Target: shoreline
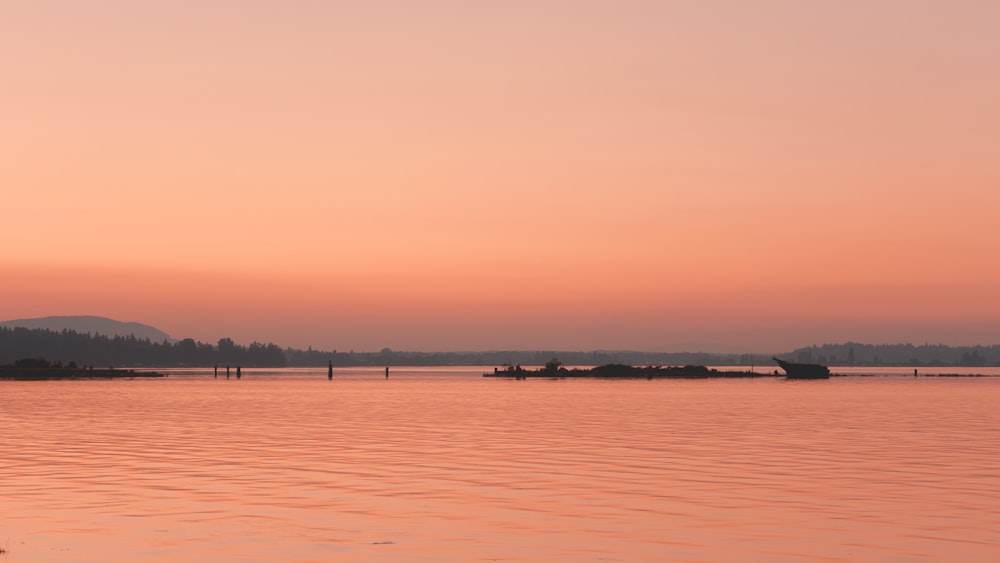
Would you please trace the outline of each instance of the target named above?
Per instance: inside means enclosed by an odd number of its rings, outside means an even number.
[[[537,370],[527,370],[517,366],[510,366],[502,370],[495,368],[494,373],[484,373],[482,377],[489,377],[515,379],[540,378],[554,379],[575,378],[628,379],[690,379],[784,377],[773,373],[761,373],[753,371],[722,371],[704,366],[689,365],[685,366],[632,366],[621,364],[609,364],[588,369],[578,368],[569,369],[563,368],[554,369],[544,368]]]
[[[60,380],[111,379],[154,378],[160,378],[167,377],[167,375],[151,371],[136,371],[132,369],[116,369],[112,368],[104,369],[64,368],[14,368],[6,367],[0,369],[0,380],[39,381]]]

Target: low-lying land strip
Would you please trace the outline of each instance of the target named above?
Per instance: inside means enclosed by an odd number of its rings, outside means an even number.
[[[66,380],[89,379],[134,378],[164,377],[166,375],[151,371],[137,371],[130,369],[117,369],[113,368],[97,369],[91,366],[78,367],[74,362],[64,365],[60,362],[53,363],[41,358],[25,358],[8,365],[0,366],[0,379],[27,380]]]
[[[703,366],[694,365],[684,366],[633,366],[621,364],[608,364],[588,369],[582,368],[568,369],[550,361],[546,366],[537,370],[528,370],[516,365],[507,365],[503,369],[495,368],[494,373],[485,373],[483,377],[495,377],[521,379],[532,378],[577,378],[640,379],[670,378],[683,379],[719,378],[774,377],[773,373],[759,373],[752,371],[721,371]]]

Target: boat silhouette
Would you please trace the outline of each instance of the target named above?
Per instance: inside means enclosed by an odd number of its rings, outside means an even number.
[[[787,379],[828,379],[830,376],[829,368],[825,365],[806,363],[797,363],[789,362],[776,358],[772,358],[786,373]]]

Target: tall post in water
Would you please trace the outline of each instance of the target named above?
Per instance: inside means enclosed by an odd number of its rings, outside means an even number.
[[[236,371],[236,375],[237,379],[241,379],[241,367],[239,366],[237,366]]]
[[[329,361],[328,370],[328,380],[332,380],[333,372],[332,360]]]

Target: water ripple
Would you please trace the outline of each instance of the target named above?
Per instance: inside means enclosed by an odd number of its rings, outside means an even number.
[[[6,442],[0,460],[0,496],[4,502],[0,537],[10,537],[10,561],[330,560],[432,561],[523,560],[612,561],[884,561],[989,560],[1000,550],[1000,415],[996,409],[1000,380],[842,378],[792,386],[776,380],[694,381],[509,381],[457,375],[419,379],[402,375],[389,382],[363,376],[336,381],[247,377],[241,382],[194,378],[122,382],[0,382],[0,420]]]

